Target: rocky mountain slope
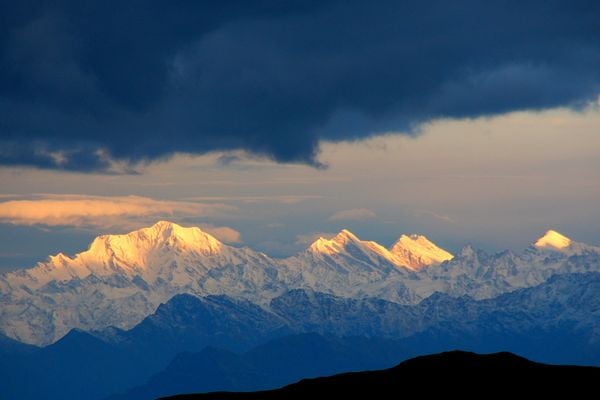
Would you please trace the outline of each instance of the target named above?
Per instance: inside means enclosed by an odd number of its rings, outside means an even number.
[[[436,292],[485,299],[520,288],[538,285],[556,274],[579,272],[600,271],[600,250],[596,247],[574,242],[550,231],[521,254],[506,252],[490,255],[467,246],[455,257],[421,235],[403,236],[389,249],[374,242],[361,240],[349,231],[343,230],[331,239],[319,238],[303,252],[285,259],[275,259],[251,249],[228,246],[198,228],[186,228],[173,223],[162,221],[152,226],[123,235],[103,235],[95,239],[88,250],[71,257],[60,253],[33,268],[0,275],[0,333],[26,343],[41,345],[52,343],[74,328],[90,331],[112,326],[123,329],[131,328],[175,295],[185,293],[198,296],[221,295],[247,300],[268,310],[271,300],[293,289],[305,289],[347,298],[378,298],[401,304],[415,304]]]
[[[247,301],[221,295],[202,298],[184,294],[175,297],[130,330],[110,329],[90,333],[74,330],[54,344],[41,348],[34,348],[8,340],[5,349],[0,349],[0,392],[6,399],[100,399],[118,393],[126,393],[125,398],[148,399],[184,390],[245,390],[276,387],[301,378],[358,369],[388,367],[408,357],[459,348],[480,352],[511,351],[536,361],[565,364],[600,365],[600,272],[579,274],[560,274],[537,286],[518,290],[490,299],[477,300],[438,293],[415,305],[404,305],[377,298],[353,299],[300,289],[285,293],[273,299],[268,310]]]

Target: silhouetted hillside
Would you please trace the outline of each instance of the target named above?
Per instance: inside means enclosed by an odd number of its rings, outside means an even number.
[[[491,394],[498,395],[518,395],[523,392],[540,394],[547,393],[568,393],[572,396],[577,394],[592,393],[600,379],[600,368],[552,365],[537,363],[507,352],[483,355],[460,351],[453,351],[433,355],[417,357],[406,361],[390,369],[375,371],[347,373],[314,379],[306,379],[279,389],[267,391],[241,393],[223,392],[170,396],[169,400],[256,399],[319,398],[325,394],[335,395],[337,399],[344,396],[368,395],[369,398],[401,398],[416,393],[421,397],[432,393],[448,395],[477,396],[484,398]]]

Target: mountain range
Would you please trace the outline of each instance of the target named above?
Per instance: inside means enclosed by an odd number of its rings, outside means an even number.
[[[268,309],[246,300],[220,295],[200,297],[187,294],[176,295],[132,329],[122,330],[114,327],[92,332],[73,330],[55,343],[41,348],[28,345],[6,338],[0,339],[0,392],[6,399],[130,399],[147,400],[178,393],[223,390],[259,390],[275,388],[301,379],[349,371],[388,368],[409,357],[460,348],[484,353],[508,350],[533,360],[555,364],[600,365],[600,272],[558,274],[537,286],[517,290],[489,299],[480,300],[437,293],[415,305],[404,305],[378,298],[345,298],[306,289],[294,289],[272,299]]]
[[[556,274],[580,273],[600,271],[600,247],[574,242],[555,231],[549,231],[521,253],[505,252],[489,254],[466,245],[456,256],[451,254],[420,235],[404,235],[389,249],[374,242],[361,240],[348,230],[343,230],[331,239],[319,238],[303,252],[284,259],[277,259],[246,247],[242,248],[225,245],[197,227],[183,227],[171,222],[161,221],[152,226],[121,235],[103,235],[96,238],[87,250],[72,257],[60,253],[32,268],[0,275],[0,331],[6,336],[27,344],[47,345],[55,342],[73,329],[88,331],[101,331],[107,328],[130,329],[155,312],[159,306],[178,294],[189,294],[201,297],[219,295],[253,304],[258,309],[269,312],[295,290],[363,301],[378,299],[397,305],[415,305],[437,292],[455,297],[468,296],[477,300],[488,299],[519,289],[542,284]]]
[[[281,260],[251,249],[226,245],[199,229],[163,221],[124,235],[99,235],[85,251],[71,257],[60,253],[30,269],[6,273],[0,277],[0,395],[10,399],[131,399],[146,400],[177,393],[222,390],[268,390],[305,378],[351,371],[386,368],[410,357],[460,348],[478,352],[511,351],[539,362],[600,366],[600,247],[575,242],[553,230],[547,232],[520,253],[507,251],[491,254],[466,246],[455,256],[421,235],[403,235],[389,248],[361,239],[346,229],[331,238],[319,238],[302,252]]]

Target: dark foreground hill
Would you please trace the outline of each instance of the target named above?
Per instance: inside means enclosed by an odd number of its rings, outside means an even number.
[[[248,399],[265,399],[318,398],[325,394],[332,394],[338,398],[345,396],[367,395],[371,398],[400,398],[409,393],[418,393],[419,397],[428,394],[437,394],[487,397],[491,395],[518,395],[523,393],[548,394],[567,394],[571,396],[593,392],[600,379],[600,368],[590,367],[548,365],[534,362],[507,352],[483,355],[461,351],[453,351],[410,359],[392,368],[384,370],[348,373],[313,379],[307,379],[275,390],[251,392],[221,392],[181,395],[165,398],[171,400]]]

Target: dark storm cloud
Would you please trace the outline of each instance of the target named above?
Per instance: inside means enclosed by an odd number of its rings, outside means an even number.
[[[132,163],[160,159],[176,152],[200,153],[215,150],[242,149],[286,162],[314,163],[319,139],[338,140],[363,137],[377,131],[407,130],[430,118],[475,116],[521,109],[539,109],[561,105],[576,106],[600,94],[600,3],[596,1],[464,1],[372,2],[326,1],[312,2],[151,1],[107,2],[63,1],[3,2],[0,11],[0,163],[86,171],[107,170],[112,159]]]

